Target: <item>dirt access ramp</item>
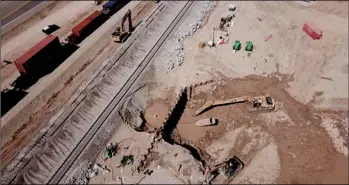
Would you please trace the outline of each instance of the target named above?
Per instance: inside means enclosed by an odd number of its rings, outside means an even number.
[[[57,78],[55,84],[51,84],[52,87],[46,89],[37,86],[32,89],[35,94],[35,88],[37,91],[44,90],[40,96],[39,94],[40,99],[34,99],[34,103],[27,105],[32,108],[34,107],[39,108],[29,112],[24,109],[19,113],[20,117],[14,117],[13,124],[7,124],[2,131],[3,132],[2,137],[8,141],[2,151],[10,151],[12,157],[15,152],[10,150],[15,149],[17,152],[21,148],[13,146],[21,146],[26,143],[28,138],[30,138],[29,133],[35,134],[40,128],[46,124],[52,115],[56,113],[60,114],[65,108],[59,111],[58,109],[63,106],[67,108],[68,105],[64,104],[69,98],[78,88],[84,80],[90,76],[85,74],[90,74],[101,68],[100,64],[108,62],[107,56],[109,56],[108,52],[117,52],[118,48],[110,39],[110,34],[114,27],[114,22],[121,19],[122,13],[126,13],[121,10],[120,12],[116,14],[99,29],[81,44],[80,52],[77,52],[64,63],[66,64],[75,59],[77,59],[67,70],[63,77],[62,82]],[[137,22],[141,20],[140,16],[146,14],[151,7],[152,6],[145,6],[150,3],[141,2],[141,7],[137,6],[139,2],[133,2],[125,7],[125,11],[129,8],[133,10],[137,9],[134,14]],[[57,71],[63,71],[62,67],[66,69],[69,66],[60,66],[52,75],[58,76],[59,75]],[[94,60],[96,56],[100,54],[100,51],[103,55]],[[90,48],[91,44],[94,44],[94,47]],[[27,100],[22,100],[22,104]],[[94,41],[98,39],[98,43]],[[112,48],[108,46],[112,44]],[[85,54],[89,52],[89,56]],[[26,112],[23,116],[22,112]],[[104,48],[107,51],[102,51]],[[78,73],[83,72],[83,75]],[[5,129],[8,134],[5,134]],[[31,119],[27,120],[29,116]],[[5,141],[1,144],[4,145]],[[103,39],[99,39],[100,36]],[[92,65],[89,65],[92,61]],[[49,80],[53,80],[51,77]],[[57,84],[61,84],[58,87]],[[47,104],[43,104],[45,101]]]

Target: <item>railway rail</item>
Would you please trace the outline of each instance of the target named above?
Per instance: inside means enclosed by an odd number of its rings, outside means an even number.
[[[54,133],[52,137],[46,144],[42,152],[34,156],[16,178],[15,183],[45,183],[54,184],[61,183],[60,181],[81,153],[108,118],[116,107],[121,101],[148,65],[151,60],[194,2],[168,2],[169,5],[165,7],[164,15],[155,21],[149,21],[147,27],[143,36],[136,40],[133,44],[133,48],[126,51],[118,60],[118,65],[111,68],[101,81],[96,84],[76,108],[65,118],[63,126]],[[177,14],[165,14],[168,11],[177,11],[174,6],[178,8]],[[158,36],[158,32],[163,33]]]
[[[153,20],[154,16],[160,13],[165,6],[162,2],[155,9],[151,11],[152,13],[144,18],[140,25],[133,32],[131,36],[126,43],[121,46],[119,52],[115,55],[108,57],[102,64],[97,71],[97,72],[90,76],[88,80],[80,86],[79,90],[72,96],[68,102],[69,105],[67,109],[58,111],[58,113],[52,118],[49,121],[36,137],[34,137],[30,143],[28,143],[26,147],[22,149],[20,153],[11,163],[9,169],[1,171],[2,175],[1,182],[5,184],[13,183],[18,173],[26,167],[36,153],[40,152],[44,146],[51,136],[55,134],[63,125],[64,120],[69,116],[86,97],[87,95],[97,83],[101,81],[104,76],[111,68],[117,64],[117,62],[125,52],[129,49],[132,44],[132,42],[136,40],[140,34],[143,27],[150,24],[149,20]]]

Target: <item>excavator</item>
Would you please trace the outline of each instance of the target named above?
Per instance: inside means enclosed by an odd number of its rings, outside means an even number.
[[[125,15],[124,15],[122,19],[121,26],[117,27],[115,31],[115,32],[112,33],[112,38],[114,42],[116,42],[123,43],[131,34],[134,28],[132,24],[131,15],[131,10],[129,9]],[[125,31],[124,24],[126,20],[127,19],[128,19],[128,23],[129,29],[127,32]]]
[[[219,176],[223,176],[223,182],[218,183],[221,184],[229,184],[238,173],[243,169],[245,165],[238,157],[234,156],[231,158],[221,163],[216,165],[209,169],[208,173],[206,177],[206,182],[210,183],[213,179],[215,179]]]
[[[209,109],[217,106],[232,104],[241,103],[246,103],[246,102],[254,104],[253,105],[253,111],[256,110],[274,110],[275,108],[275,106],[273,98],[269,96],[258,96],[254,97],[246,96],[241,96],[243,97],[239,97],[225,100],[209,101],[204,104],[200,109],[195,112],[195,116],[196,116]]]

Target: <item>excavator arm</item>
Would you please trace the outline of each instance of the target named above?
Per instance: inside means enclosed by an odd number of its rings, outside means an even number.
[[[120,30],[122,34],[125,30],[124,28],[124,24],[126,20],[127,19],[128,19],[129,25],[129,31],[132,31],[132,24],[131,15],[131,11],[130,8],[124,16],[123,16],[121,24],[121,30]]]
[[[240,103],[249,102],[253,101],[253,98],[248,96],[241,96],[243,97],[239,97],[225,100],[209,101],[204,104],[195,114],[196,116],[200,114],[206,110],[213,107],[218,106],[231,104]]]

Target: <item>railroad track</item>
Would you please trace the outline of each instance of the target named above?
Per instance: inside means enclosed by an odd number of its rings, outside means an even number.
[[[15,183],[51,183],[56,184],[60,182],[62,178],[94,136],[99,130],[116,107],[121,101],[144,70],[159,49],[193,3],[194,2],[168,2],[175,4],[165,7],[165,11],[177,11],[174,6],[181,6],[176,15],[166,14],[154,21],[150,22],[147,29],[142,37],[134,42],[132,50],[128,50],[118,61],[119,65],[113,67],[105,76],[90,92],[86,97],[65,120],[65,125],[55,133],[49,142],[47,142],[45,148],[28,163],[28,165],[18,176]],[[162,36],[157,36],[158,32],[162,32]],[[168,25],[165,29],[163,25]],[[148,38],[154,38],[145,41]]]
[[[41,151],[43,147],[52,135],[56,133],[58,129],[62,128],[64,120],[69,116],[86,97],[91,90],[117,62],[121,57],[138,37],[143,27],[147,26],[161,11],[165,7],[164,3],[161,2],[155,9],[151,11],[152,13],[144,18],[140,25],[133,32],[130,38],[120,48],[117,54],[109,57],[105,60],[97,71],[97,72],[90,76],[86,83],[82,84],[77,92],[72,96],[68,102],[69,106],[65,111],[61,110],[54,116],[55,118],[51,119],[35,138],[33,138],[31,142],[27,144],[27,146],[21,150],[20,154],[15,158],[11,165],[10,169],[7,169],[7,171],[2,171],[1,183],[7,184],[11,184],[15,179],[18,173],[28,164],[35,154]]]

